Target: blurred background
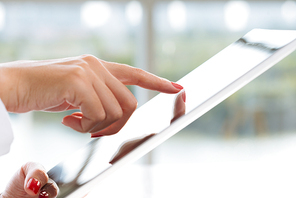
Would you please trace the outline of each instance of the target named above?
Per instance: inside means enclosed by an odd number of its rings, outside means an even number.
[[[0,5],[0,62],[20,60],[39,60],[91,54],[108,61],[124,63],[147,70],[172,81],[176,81],[249,31],[254,28],[283,29],[296,29],[296,1],[227,1],[219,0],[213,1],[191,0],[184,1],[154,0],[131,1],[123,0],[94,1],[72,0],[35,0],[27,1],[1,0]],[[294,52],[275,66],[161,145],[137,162],[122,169],[95,188],[87,197],[143,197],[147,198],[172,197],[295,197],[296,157],[296,53]],[[69,113],[55,113],[32,112],[24,114],[10,114],[15,135],[15,139],[10,154],[0,158],[0,193],[14,172],[26,161],[37,161],[49,169],[64,158],[90,141],[90,136],[72,131],[61,124],[62,118]],[[129,87],[138,99],[140,106],[156,94],[134,87]]]

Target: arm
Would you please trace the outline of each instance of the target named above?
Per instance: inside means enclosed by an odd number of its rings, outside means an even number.
[[[13,140],[13,134],[12,129],[10,123],[9,116],[0,98],[0,127],[1,125],[0,134],[0,156],[8,153],[10,149],[10,146]]]

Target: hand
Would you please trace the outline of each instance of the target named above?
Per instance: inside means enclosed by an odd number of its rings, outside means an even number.
[[[80,109],[80,111],[64,117],[63,124],[79,132],[92,132],[95,136],[104,135],[109,135],[117,133],[124,125],[137,107],[137,102],[135,98],[125,85],[137,85],[147,89],[155,90],[167,93],[178,93],[182,88],[181,86],[164,79],[151,74],[140,69],[135,68],[122,64],[107,62],[90,55],[83,55],[83,56],[53,60],[37,61],[21,61],[6,63],[0,65],[0,97],[8,111],[20,113],[35,110],[49,111],[53,112],[58,111],[64,111],[74,109]]]
[[[5,190],[0,196],[2,198],[55,198],[58,194],[58,187],[53,181],[49,179],[44,168],[40,165],[32,162],[24,165],[21,168],[14,176],[10,182],[7,186]]]

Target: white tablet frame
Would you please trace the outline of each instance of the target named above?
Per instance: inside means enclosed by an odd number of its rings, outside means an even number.
[[[109,176],[121,167],[132,163],[156,147],[194,121],[231,95],[237,91],[270,68],[296,49],[296,39],[291,42],[271,55],[270,57],[261,63],[232,83],[228,86],[221,90],[213,96],[203,103],[187,114],[181,117],[161,132],[148,140],[132,151],[98,176],[69,195],[67,197],[73,198],[82,197],[86,195],[92,188],[104,179]]]

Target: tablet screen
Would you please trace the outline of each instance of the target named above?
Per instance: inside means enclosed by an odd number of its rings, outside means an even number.
[[[244,36],[201,65],[177,82],[184,87],[186,94],[186,106],[181,92],[175,95],[165,94],[160,94],[135,111],[135,112],[121,131],[115,135],[94,140],[49,171],[49,175],[58,185],[60,189],[59,197],[64,197],[75,194],[78,190],[83,193],[88,190],[104,176],[113,169],[118,168],[129,161],[133,161],[142,156],[189,124],[256,77],[293,51],[296,47],[296,31],[259,30],[255,29]],[[84,186],[88,186],[88,188],[80,189]]]

